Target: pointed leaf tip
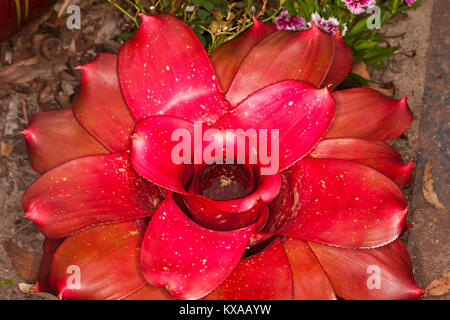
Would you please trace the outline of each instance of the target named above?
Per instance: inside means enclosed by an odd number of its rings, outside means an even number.
[[[303,159],[291,168],[291,179],[292,188],[297,191],[300,205],[293,208],[281,208],[281,214],[297,217],[292,221],[287,221],[285,226],[281,227],[279,233],[301,239],[329,244],[334,246],[354,248],[370,248],[382,246],[396,239],[403,231],[408,205],[406,199],[400,188],[386,176],[371,168],[351,161],[326,159]]]
[[[355,138],[333,138],[322,140],[307,157],[313,158],[349,160],[363,164],[379,171],[395,182],[401,187],[405,186],[411,182],[412,163],[404,164],[401,155],[395,149],[385,142],[380,141]]]
[[[418,287],[413,278],[411,263],[407,250],[400,240],[397,239],[387,245],[378,248],[357,250],[333,247],[312,242],[308,243],[318,260],[330,279],[337,295],[342,298],[351,300],[356,299],[374,300],[415,299],[419,298],[424,291]]]
[[[345,90],[334,92],[334,96],[336,100],[336,117],[331,127],[326,136],[328,138],[351,137],[386,141],[390,141],[402,135],[409,127],[413,119],[413,115],[407,103],[406,96],[399,100],[389,98],[373,89],[365,88],[354,88]]]
[[[213,123],[227,110],[228,104],[225,100],[210,60],[204,48],[190,27],[177,18],[165,14],[156,16],[142,16],[142,23],[136,34],[126,42],[122,46],[119,52],[117,69],[123,96],[135,120],[137,121],[146,117],[159,114],[176,116],[187,120]]]
[[[297,32],[282,30],[274,32],[269,36],[255,45],[245,58],[239,68],[231,84],[226,96],[231,105],[235,106],[242,101],[252,93],[271,84],[284,80],[292,79],[294,80],[307,81],[318,88],[328,72],[333,59],[334,46],[332,36],[322,31],[316,33],[315,29],[308,29],[308,30]],[[277,57],[268,60],[267,57]]]
[[[128,154],[124,152],[99,156],[90,156],[70,161],[47,172],[38,179],[27,189],[22,198],[22,204],[28,218],[36,222],[43,234],[50,238],[61,238],[91,226],[116,221],[134,219],[152,214],[162,197],[158,188],[137,175],[130,165],[128,159]]]
[[[67,109],[62,110],[42,111],[37,113],[31,117],[28,127],[24,131],[24,136],[26,141],[29,160],[33,169],[40,173],[44,173],[49,170],[67,161],[85,156],[108,153],[108,150],[97,140],[86,131],[80,125],[73,115],[72,110]]]

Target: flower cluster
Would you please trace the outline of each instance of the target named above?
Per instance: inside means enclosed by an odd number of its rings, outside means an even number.
[[[316,12],[311,15],[311,19],[318,27],[324,31],[333,35],[337,34],[336,33],[339,29],[339,21],[335,18],[330,16],[327,20],[322,17]]]
[[[290,16],[287,11],[283,11],[275,20],[275,24],[278,30],[298,30],[296,31],[306,30],[312,26],[303,18],[294,16]],[[332,17],[326,19],[322,17],[316,12],[311,15],[311,19],[314,24],[322,30],[334,36],[339,29],[339,22],[336,18]],[[348,28],[344,23],[343,28],[343,34],[344,36]]]
[[[376,4],[376,0],[340,0],[346,3],[347,7],[350,11],[351,12],[355,14],[359,14],[364,13],[367,7],[372,7]]]
[[[299,31],[307,29],[308,27],[307,23],[305,18],[301,17],[294,16],[290,16],[287,10],[285,10],[281,12],[279,16],[275,18],[275,26],[276,24],[278,30],[292,30]]]
[[[372,7],[376,5],[376,0],[340,0],[345,3],[350,12],[354,14],[361,14],[365,12],[367,7],[368,8]],[[417,0],[402,0],[404,1],[409,5],[407,6],[412,6],[412,4]]]

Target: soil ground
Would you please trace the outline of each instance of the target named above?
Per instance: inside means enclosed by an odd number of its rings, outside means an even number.
[[[9,80],[0,84],[0,138],[2,145],[0,161],[0,242],[12,239],[16,245],[29,251],[39,253],[42,246],[43,237],[32,223],[25,219],[20,200],[24,191],[38,176],[28,164],[24,139],[18,132],[24,129],[30,116],[41,110],[69,107],[78,87],[80,73],[72,67],[88,62],[99,52],[117,53],[122,41],[118,34],[131,31],[127,25],[128,21],[115,9],[104,1],[87,0],[80,2],[82,30],[67,30],[64,20],[55,18],[62,2],[57,3],[53,9],[15,36],[0,43],[0,73],[10,67]],[[405,159],[415,160],[414,184],[404,190],[411,204],[408,222],[414,225],[403,237],[412,259],[415,279],[423,289],[432,281],[441,277],[449,271],[450,244],[448,231],[450,226],[449,214],[445,208],[437,209],[424,198],[422,181],[426,164],[430,163],[435,195],[446,208],[450,208],[448,190],[448,152],[447,143],[449,114],[448,69],[449,53],[448,42],[448,8],[444,6],[443,1],[424,0],[420,8],[408,13],[409,18],[397,17],[395,23],[386,27],[386,33],[393,34],[407,32],[404,38],[390,40],[390,45],[401,45],[401,50],[390,60],[387,70],[372,72],[372,79],[394,85],[396,99],[408,94],[408,101],[416,119],[408,132],[393,143]],[[0,246],[0,279],[11,279],[13,284],[5,283],[0,289],[0,299],[40,299],[19,291],[18,283],[27,282],[17,272],[3,246]],[[439,296],[430,296],[423,299],[450,299],[450,293]]]

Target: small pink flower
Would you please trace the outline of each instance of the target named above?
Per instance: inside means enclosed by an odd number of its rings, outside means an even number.
[[[404,0],[408,5],[409,6],[410,6],[417,0]]]
[[[346,3],[348,9],[354,14],[360,14],[365,12],[365,8],[374,6],[377,2],[374,0],[341,0]]]
[[[325,19],[323,18],[316,12],[311,15],[311,17],[312,21],[321,29],[326,32],[331,34],[334,36],[339,29],[339,22],[336,18],[332,17]]]
[[[275,24],[278,30],[292,30],[299,31],[307,29],[307,24],[305,19],[301,17],[294,16],[290,16],[288,12],[289,11],[284,10],[280,14],[275,20]]]

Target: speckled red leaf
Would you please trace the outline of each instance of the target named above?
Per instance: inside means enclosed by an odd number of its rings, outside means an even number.
[[[280,190],[277,196],[273,201],[269,203],[269,212],[270,212],[268,220],[262,231],[266,233],[271,233],[277,230],[295,220],[299,212],[300,205],[299,196],[301,191],[301,187],[299,177],[292,176],[291,170],[286,170],[280,174],[282,182]]]
[[[290,270],[289,263],[286,256],[280,239],[276,238],[268,247],[252,256],[242,259],[239,264],[233,272],[218,288],[205,298],[212,300],[280,300],[292,299],[293,293],[292,275]]]
[[[252,48],[259,42],[270,34],[276,31],[276,25],[269,23],[262,23],[254,17],[253,20],[253,25],[244,33],[235,39],[226,42],[214,51],[211,55],[211,59],[221,87],[224,92],[227,91],[240,65]]]
[[[49,277],[50,270],[53,259],[54,254],[64,239],[55,239],[45,238],[43,245],[43,255],[40,266],[37,279],[36,281],[30,289],[30,291],[35,293],[38,292],[51,292],[52,290],[50,286],[48,277]]]
[[[192,121],[199,120],[209,123],[214,122],[220,115],[224,114],[228,105],[223,96],[211,62],[206,52],[190,27],[177,18],[167,15],[150,16],[141,14],[142,23],[137,33],[121,47],[118,59],[118,73],[123,95],[136,121],[148,116],[162,114],[176,116]]]
[[[342,298],[347,299],[361,299],[366,300],[370,299],[381,300],[406,299],[416,299],[423,294],[423,290],[418,287],[415,283],[412,274],[411,262],[407,252],[401,241],[397,239],[393,242],[385,246],[379,248],[358,250],[332,247],[315,243],[308,243],[330,279],[337,295]]]
[[[342,137],[355,137],[385,141],[389,141],[398,137],[406,131],[413,120],[413,116],[409,108],[405,97],[400,100],[392,99],[384,95],[373,89],[365,88],[354,88],[333,93],[336,100],[336,113],[334,122],[326,136],[327,138]]]
[[[93,61],[85,65],[78,67],[82,72],[80,87],[78,94],[73,104],[73,111],[76,118],[85,129],[112,152],[125,151],[130,147],[131,135],[134,125],[134,121],[122,95],[117,77],[117,56],[112,54],[99,53]]]
[[[143,177],[164,188],[180,193],[188,193],[185,189],[184,181],[189,178],[192,173],[192,166],[183,162],[177,163],[174,161],[172,153],[176,151],[176,146],[183,142],[187,142],[193,155],[194,149],[194,123],[177,118],[168,116],[154,116],[142,120],[138,122],[133,135],[131,153],[131,162],[134,169]],[[186,133],[187,135],[175,136],[176,132]],[[192,161],[190,153],[188,158],[191,163]]]
[[[248,245],[248,247],[252,247],[257,245],[263,242],[273,236],[273,234],[266,233],[260,232],[264,227],[267,223],[269,216],[269,208],[268,204],[263,204],[260,208],[258,213],[259,215],[257,220],[255,224],[255,231],[251,236]]]
[[[371,167],[379,171],[389,177],[401,187],[410,184],[412,180],[412,174],[413,164],[411,161],[404,165],[401,155],[392,147],[386,143],[381,141],[361,139],[357,138],[335,138],[322,140],[311,152],[307,157],[314,158],[319,158],[338,159],[354,161]]]
[[[149,224],[143,240],[141,259],[141,265],[144,276],[150,284],[159,287],[164,287],[175,297],[181,299],[198,299],[209,293],[221,284],[237,265],[245,249],[255,225],[232,231],[215,231],[201,227],[188,218],[178,207],[169,195],[156,211]]]
[[[25,193],[22,199],[22,204],[28,218],[35,222],[43,233],[50,238],[60,238],[71,234],[87,227],[112,221],[129,219],[146,216],[150,216],[159,203],[162,197],[157,187],[138,176],[130,167],[127,153],[115,153],[115,154],[85,157],[68,162],[46,173],[32,184]]]
[[[275,152],[274,160],[279,160],[278,170],[282,171],[292,165],[313,148],[326,132],[330,126],[334,116],[335,102],[327,88],[317,89],[305,82],[288,80],[274,84],[252,94],[229,113],[222,117],[214,126],[215,128],[257,130],[261,140],[261,134],[259,130],[263,129],[267,131],[268,150]],[[279,137],[279,154],[271,143],[271,133],[278,129]]]
[[[345,80],[351,69],[353,64],[353,55],[351,50],[344,42],[340,36],[339,30],[333,38],[334,44],[334,54],[332,63],[329,71],[322,84],[322,86],[329,86],[330,90],[332,90],[338,86],[341,82]]]
[[[290,238],[284,238],[282,241],[285,252],[292,272],[294,300],[332,300],[336,299],[334,292],[329,279],[306,242],[298,239]]]
[[[390,242],[397,238],[403,230],[405,217],[407,210],[407,202],[400,188],[391,180],[374,169],[357,163],[341,160],[315,159],[303,159],[291,169],[292,184],[299,184],[299,193],[296,197],[300,203],[296,219],[276,232],[297,238],[344,247],[363,248],[380,246]],[[288,206],[283,213],[289,215],[293,214]]]
[[[59,298],[77,299],[108,300],[124,298],[144,287],[146,283],[140,270],[139,260],[140,248],[145,229],[145,220],[140,219],[130,221],[92,227],[66,239],[60,246],[54,256],[51,268],[49,281],[52,287],[58,294]]]
[[[331,36],[321,30],[313,24],[312,28],[300,32],[280,30],[275,32],[260,42],[250,51],[238,70],[234,79],[226,95],[227,99],[233,107],[243,100],[253,92],[264,87],[279,81],[291,79],[306,81],[317,87],[322,83],[332,63],[334,48],[333,40]]]
[[[109,153],[107,149],[81,127],[73,115],[71,110],[58,110],[56,111],[45,111],[35,114],[30,120],[28,127],[23,132],[27,145],[28,157],[31,165],[38,173],[43,173],[67,161],[88,155],[92,155]]]

